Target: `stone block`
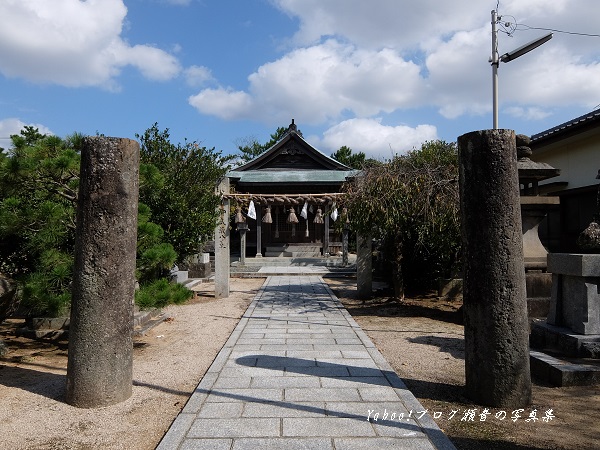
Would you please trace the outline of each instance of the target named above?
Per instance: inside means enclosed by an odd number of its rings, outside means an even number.
[[[434,450],[435,448],[429,440],[424,438],[402,438],[401,442],[397,438],[391,437],[379,437],[374,439],[372,438],[343,438],[334,440],[336,450],[370,450],[374,449],[409,448],[413,450]],[[448,449],[455,448],[452,446],[447,446]]]
[[[580,277],[600,277],[600,254],[580,254],[558,253],[552,253],[548,255],[548,272],[555,274],[570,275]]]
[[[553,279],[552,294],[547,322],[553,325],[564,326],[577,333],[587,335],[600,334],[600,255],[574,254],[550,254],[548,258],[548,270],[553,273]]]
[[[187,434],[187,438],[206,438],[210,437],[219,438],[252,437],[279,436],[280,428],[280,420],[276,418],[240,418],[230,419],[215,418],[211,419],[205,419],[197,420],[191,427]]]
[[[292,438],[252,438],[250,439],[245,439],[235,440],[233,450],[253,450],[257,449],[266,450],[278,450],[282,449],[291,450],[326,450],[333,449],[331,439],[327,438],[306,438],[302,439]]]
[[[376,436],[371,424],[365,418],[364,422],[353,418],[283,418],[283,436]]]
[[[210,262],[204,263],[195,263],[189,264],[189,278],[207,278],[211,276],[212,272]]]
[[[600,382],[600,367],[592,365],[575,363],[567,360],[559,359],[541,352],[530,351],[531,358],[530,362],[532,373],[536,378],[550,383],[555,386],[561,387],[563,386],[592,385]]]

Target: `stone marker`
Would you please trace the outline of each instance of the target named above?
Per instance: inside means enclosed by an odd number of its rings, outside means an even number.
[[[133,312],[136,252],[139,175],[139,146],[137,142],[127,139],[100,137],[90,137],[85,139],[82,151],[75,249],[75,256],[68,357],[66,402],[74,406],[86,408],[106,406],[126,400],[132,394]]]
[[[520,209],[515,137],[513,130],[485,130],[466,134],[458,138],[460,181],[460,191],[464,270],[463,303],[464,307],[466,395],[477,403],[497,407],[523,407],[531,403],[531,384],[528,339],[528,323]]]
[[[228,298],[230,293],[229,279],[230,275],[230,204],[229,200],[223,199],[221,207],[218,208],[219,216],[217,225],[215,229],[215,299]],[[230,187],[229,178],[224,177],[221,181],[217,188],[217,194],[229,193]]]

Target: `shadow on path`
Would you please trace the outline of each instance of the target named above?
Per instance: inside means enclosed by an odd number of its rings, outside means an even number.
[[[341,379],[350,382],[358,382],[370,385],[385,386],[390,386],[397,389],[407,389],[395,372],[387,371],[383,371],[377,368],[340,364],[310,359],[265,355],[246,355],[235,360],[238,364],[249,367],[265,368],[280,372],[284,370],[289,373],[294,373],[336,379]],[[360,361],[371,362],[371,359],[364,359]]]

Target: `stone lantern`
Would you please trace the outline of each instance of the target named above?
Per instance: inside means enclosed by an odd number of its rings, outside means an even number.
[[[551,274],[546,273],[548,252],[539,239],[538,229],[540,224],[551,208],[558,208],[560,199],[556,196],[543,196],[539,194],[539,182],[560,175],[560,170],[553,167],[546,163],[534,162],[528,157],[533,153],[529,147],[530,137],[523,135],[517,135],[517,163],[521,193],[520,199],[523,237],[523,251],[526,276],[528,313],[530,317],[545,317],[548,311],[551,294],[552,280]]]

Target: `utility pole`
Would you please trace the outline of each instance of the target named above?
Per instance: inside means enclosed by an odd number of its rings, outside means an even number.
[[[499,63],[502,62],[506,63],[511,61],[538,47],[552,38],[552,32],[544,36],[526,44],[512,51],[499,56],[498,51],[498,44],[497,25],[499,18],[496,10],[492,10],[491,13],[492,35],[492,54],[490,60],[492,66],[493,90],[493,128],[494,130],[498,129],[498,73]]]
[[[496,10],[492,10],[491,13],[492,35],[492,53],[491,58],[493,85],[493,129],[498,129],[498,68],[499,62],[497,46],[497,21],[498,19]]]

